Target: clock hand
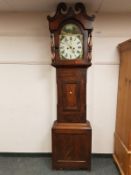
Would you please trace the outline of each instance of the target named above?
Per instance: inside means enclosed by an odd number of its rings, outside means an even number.
[[[71,48],[71,46],[68,42],[66,43],[69,48]]]

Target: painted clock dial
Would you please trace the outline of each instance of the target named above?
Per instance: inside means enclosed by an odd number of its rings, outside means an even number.
[[[75,59],[82,59],[83,53],[83,37],[81,33],[79,27],[74,24],[66,24],[63,28],[61,32],[60,39],[59,37],[60,41],[59,50],[60,59],[74,60]]]

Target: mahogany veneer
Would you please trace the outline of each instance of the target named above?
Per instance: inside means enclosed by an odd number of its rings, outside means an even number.
[[[90,170],[91,166],[91,127],[89,121],[88,121],[85,123],[59,123],[56,121],[55,120],[52,130],[52,136],[53,160],[53,168],[56,169],[86,169]]]

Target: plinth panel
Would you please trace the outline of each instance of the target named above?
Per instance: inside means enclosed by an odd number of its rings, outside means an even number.
[[[52,130],[52,139],[53,159],[53,168],[56,169],[86,169],[90,170],[91,164],[91,127],[89,123],[89,122],[83,124],[79,123],[71,123],[73,124],[65,123],[60,123],[54,122],[54,124]]]

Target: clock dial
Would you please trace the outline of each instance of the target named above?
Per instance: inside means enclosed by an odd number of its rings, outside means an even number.
[[[82,35],[78,34],[79,35],[75,34],[73,35],[60,35],[60,47],[59,52],[61,60],[62,59],[66,59],[70,60],[77,59],[81,59],[83,54],[82,39]]]

